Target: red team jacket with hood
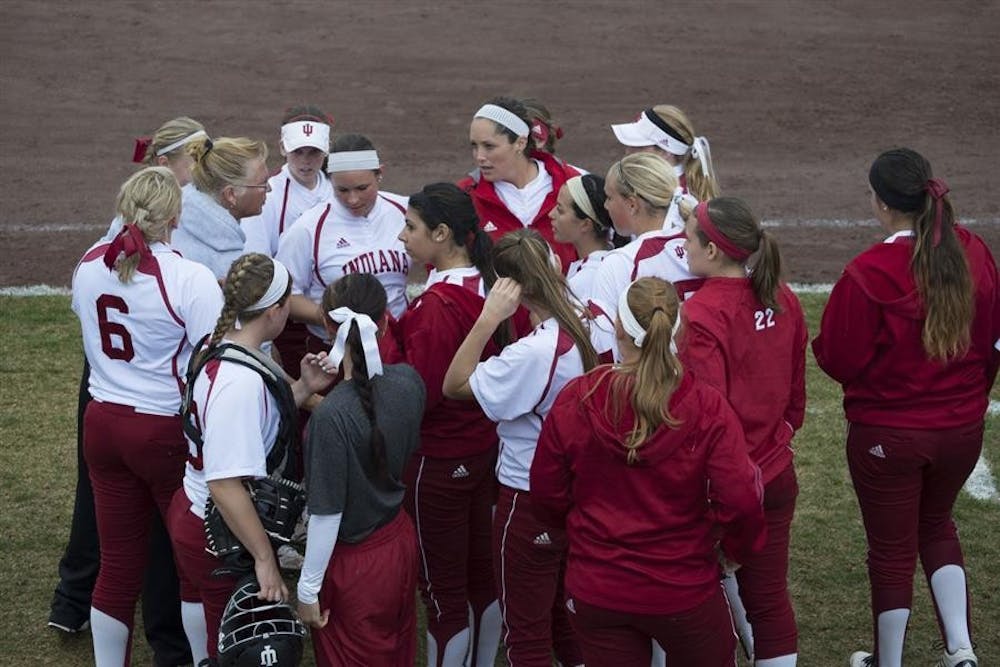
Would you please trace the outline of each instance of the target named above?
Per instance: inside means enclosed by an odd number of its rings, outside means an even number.
[[[565,580],[567,592],[585,602],[612,610],[645,614],[673,614],[694,608],[719,589],[719,565],[715,548],[721,523],[723,551],[737,563],[764,544],[765,532],[759,469],[748,458],[739,420],[720,393],[686,373],[669,401],[669,413],[681,423],[676,429],[663,425],[639,447],[639,463],[627,466],[624,443],[635,419],[627,400],[618,416],[610,405],[610,367],[603,366],[566,384],[543,425],[531,469],[531,502],[537,518],[553,526],[565,525],[570,543]]]
[[[445,374],[456,352],[479,316],[485,301],[476,291],[455,284],[435,283],[411,303],[398,324],[397,333],[401,340],[406,362],[415,368],[423,380],[426,388],[425,412],[421,427],[421,439],[418,454],[438,458],[454,458],[479,454],[497,446],[496,424],[489,420],[475,401],[452,400],[443,396],[442,387]],[[497,355],[500,351],[491,340],[484,349],[481,360]],[[531,327],[524,316],[515,320],[515,327],[519,330]]]
[[[1000,335],[1000,278],[990,251],[980,238],[958,225],[953,229],[968,258],[975,294],[970,348],[964,356],[946,363],[928,359],[921,342],[924,313],[910,265],[913,248],[913,237],[901,236],[870,248],[849,263],[831,294],[822,318],[820,335],[813,341],[813,350],[820,368],[843,385],[845,415],[850,422],[886,427],[920,429],[945,429],[973,423],[983,418],[1000,357],[995,345]]]
[[[571,244],[560,243],[555,241],[549,212],[555,207],[560,189],[567,180],[579,174],[574,168],[551,154],[541,151],[533,151],[530,157],[541,161],[552,180],[552,188],[529,227],[538,231],[561,260],[564,275],[571,263],[577,259],[576,251]],[[478,171],[460,181],[457,185],[471,195],[482,228],[488,233],[494,243],[506,233],[524,228],[520,220],[512,214],[497,194],[493,183],[481,178]]]
[[[748,278],[711,278],[683,304],[681,311],[684,327],[679,342],[679,355],[684,367],[719,390],[729,401],[742,423],[751,457],[760,467],[766,485],[792,463],[791,439],[803,423],[806,399],[805,360],[808,337],[804,316],[798,300],[787,286],[782,284],[776,296],[780,308],[776,311],[761,305],[754,293]]]

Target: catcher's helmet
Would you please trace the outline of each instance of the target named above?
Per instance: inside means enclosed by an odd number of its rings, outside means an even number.
[[[258,599],[259,585],[255,576],[251,575],[240,581],[226,605],[221,621],[218,640],[218,667],[294,667],[299,665],[303,652],[302,639],[307,636],[306,628],[292,608],[285,602],[277,603]]]

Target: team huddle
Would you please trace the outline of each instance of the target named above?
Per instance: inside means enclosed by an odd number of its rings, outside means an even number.
[[[97,666],[129,665],[135,602],[156,595],[159,617],[145,624],[158,664],[297,665],[309,635],[318,665],[413,665],[417,659],[416,589],[427,613],[426,664],[492,666],[500,649],[510,665],[737,665],[738,653],[761,667],[795,666],[799,633],[788,588],[789,538],[798,491],[792,444],[806,414],[807,327],[800,302],[781,278],[781,253],[746,201],[721,195],[708,143],[678,108],[661,104],[612,129],[625,153],[601,177],[555,156],[562,131],[539,102],[498,96],[477,109],[468,128],[475,170],[456,182],[433,182],[408,197],[380,190],[384,165],[372,141],[361,134],[332,135],[332,120],[317,106],[292,107],[281,120],[279,148],[286,163],[272,176],[265,141],[210,137],[196,120],[174,118],[135,149],[146,166],[122,184],[110,232],[85,253],[73,276],[72,306],[81,321],[87,368],[81,390],[81,486],[94,489],[90,514],[100,545],[67,548],[49,624],[70,632],[91,626]],[[901,665],[917,555],[927,575],[945,646],[939,665],[975,667],[962,552],[950,509],[982,449],[984,416],[1000,360],[1000,275],[985,243],[956,222],[945,184],[916,151],[895,148],[876,157],[869,174],[872,211],[889,236],[850,262],[830,297],[812,350],[821,368],[844,387],[848,462],[865,525],[872,601],[873,645],[849,657],[851,667]],[[294,607],[279,555],[298,557]],[[74,536],[88,513],[78,488]]]

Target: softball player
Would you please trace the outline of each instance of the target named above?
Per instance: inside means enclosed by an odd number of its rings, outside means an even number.
[[[851,656],[850,665],[900,666],[912,598],[912,580],[918,554],[929,584],[945,646],[938,665],[946,667],[976,667],[977,661],[970,636],[968,598],[962,551],[952,514],[954,500],[976,463],[982,448],[985,411],[1000,359],[994,344],[1000,334],[1000,274],[985,243],[956,223],[946,184],[933,176],[927,159],[910,149],[895,149],[879,155],[869,171],[872,211],[890,237],[851,260],[830,295],[813,348],[819,366],[844,387],[844,408],[848,422],[847,459],[866,530],[874,632],[873,653],[858,652]]]
[[[665,648],[670,665],[734,666],[735,643],[729,611],[720,586],[716,551],[722,525],[721,549],[729,559],[744,560],[764,539],[759,472],[748,458],[737,417],[719,393],[684,371],[672,350],[672,333],[680,306],[674,289],[661,279],[641,278],[622,293],[616,325],[623,364],[604,367],[567,383],[544,422],[530,473],[532,507],[539,519],[568,533],[570,558],[566,573],[567,605],[587,666],[650,665],[653,638]]]
[[[411,262],[398,236],[404,227],[407,197],[379,191],[383,167],[375,148],[366,137],[355,133],[338,136],[333,144],[328,167],[333,186],[334,199],[308,210],[280,240],[277,256],[288,268],[293,278],[291,317],[308,325],[308,349],[316,351],[330,347],[325,327],[326,315],[319,304],[325,289],[345,275],[355,273],[369,273],[376,276],[387,291],[389,312],[396,318],[406,309],[405,288]]]
[[[185,192],[183,188],[191,182],[191,176],[194,160],[189,151],[189,144],[208,137],[202,124],[188,117],[178,117],[165,123],[150,137],[136,137],[133,155],[133,162],[149,166],[163,166],[169,168],[174,174],[182,188],[182,204]],[[102,240],[110,242],[121,230],[123,223],[120,217],[115,217]]]
[[[280,152],[286,161],[279,171],[268,180],[271,194],[267,199],[260,214],[243,219],[240,224],[246,236],[245,252],[259,252],[272,257],[276,255],[281,236],[304,212],[331,199],[333,192],[329,177],[322,171],[330,149],[330,134],[332,119],[320,107],[309,105],[292,107],[283,115],[279,145]]]
[[[701,202],[719,196],[719,189],[712,162],[709,143],[705,137],[696,135],[694,128],[684,112],[672,105],[657,105],[642,112],[634,123],[611,125],[617,140],[626,147],[626,153],[643,152],[652,152],[664,158],[673,167],[682,193],[692,195]]]
[[[530,228],[539,232],[559,257],[564,269],[577,258],[571,245],[555,241],[548,212],[554,207],[560,189],[567,179],[578,174],[576,170],[549,153],[534,150],[527,112],[519,100],[507,97],[497,97],[481,107],[476,113],[470,126],[470,138],[476,170],[458,184],[472,196],[483,229],[495,242],[508,231]]]
[[[500,278],[492,288],[479,316],[459,348],[444,377],[443,394],[451,399],[475,400],[490,419],[496,422],[500,445],[497,469],[500,490],[494,521],[494,564],[503,621],[508,663],[515,665],[551,665],[552,650],[562,665],[580,665],[581,656],[562,603],[562,577],[566,560],[566,534],[540,523],[533,514],[528,475],[541,424],[565,383],[596,366],[598,359],[575,304],[568,299],[565,280],[553,264],[545,240],[534,230],[519,230],[505,235],[494,248],[494,268]],[[482,353],[498,326],[515,312],[522,302],[538,325],[532,333],[505,347],[500,354],[481,362]]]
[[[181,577],[184,619],[195,663],[217,656],[219,621],[239,576],[212,576],[225,563],[206,551],[205,510],[210,495],[231,530],[253,558],[253,566],[264,598],[272,600],[287,599],[287,591],[279,573],[277,558],[243,481],[247,478],[267,476],[266,459],[274,447],[283,414],[293,412],[294,406],[281,406],[258,371],[222,358],[208,361],[193,382],[192,420],[200,427],[202,444],[188,440],[189,452],[182,485],[175,493],[169,509],[169,526]],[[235,260],[225,280],[225,302],[203,355],[219,344],[235,344],[279,378],[283,376],[259,347],[282,331],[287,316],[291,280],[285,267],[265,255],[252,253]],[[301,362],[301,378],[290,387],[296,405],[327,386],[331,379],[316,363],[322,356],[307,355]]]
[[[173,245],[184,257],[208,266],[219,281],[223,280],[233,261],[243,253],[245,235],[240,226],[240,220],[260,213],[270,187],[266,162],[268,152],[265,142],[246,138],[222,138],[215,140],[204,138],[190,142],[188,149],[195,161],[192,170],[192,187],[186,187],[179,228],[174,236]]]
[[[604,179],[590,174],[570,178],[559,191],[556,205],[550,213],[554,237],[557,241],[572,244],[579,258],[571,263],[566,273],[567,281],[573,293],[581,303],[586,304],[593,295],[593,284],[597,269],[611,248],[610,237],[613,231],[612,221],[605,206]]]
[[[486,291],[496,279],[492,265],[492,242],[480,228],[470,196],[452,183],[435,183],[410,196],[405,229],[399,235],[415,264],[432,266],[424,291],[411,305],[398,324],[406,361],[422,376],[427,392],[420,445],[406,473],[406,507],[415,522],[420,556],[419,580],[427,616],[427,664],[433,667],[493,666],[500,636],[500,616],[493,573],[491,542],[492,513],[497,491],[494,473],[497,451],[496,426],[475,403],[444,398],[441,389],[446,369],[482,310]],[[483,352],[483,359],[499,353],[499,346],[491,341]]]
[[[420,423],[424,408],[424,386],[418,374],[406,364],[382,365],[376,338],[386,328],[386,292],[375,276],[362,273],[346,275],[325,290],[322,303],[329,313],[330,336],[336,336],[331,356],[323,361],[328,372],[342,370],[344,378],[312,413],[306,448],[309,520],[305,559],[298,585],[299,612],[303,621],[314,628],[313,641],[317,665],[414,665],[416,646],[416,600],[417,544],[411,519],[401,508],[405,491],[401,476],[419,441]]]
[[[759,667],[793,667],[797,659],[797,627],[787,587],[790,530],[798,489],[790,444],[795,432],[802,426],[805,407],[805,353],[808,337],[804,316],[796,296],[780,281],[781,261],[776,241],[760,228],[759,222],[743,201],[731,198],[715,198],[687,210],[685,251],[691,273],[707,279],[701,288],[684,303],[679,356],[685,367],[725,396],[739,419],[751,460],[760,467],[764,489],[763,501],[768,538],[762,550],[741,561],[735,575],[741,600],[752,627],[752,640],[743,647]],[[748,272],[748,260],[755,256]]]
[[[699,288],[703,280],[690,273],[685,255],[683,227],[665,229],[665,219],[673,201],[670,195],[676,187],[676,178],[665,161],[652,154],[627,155],[611,167],[605,180],[606,208],[616,230],[623,235],[636,235],[632,242],[607,254],[597,269],[594,279],[590,306],[595,316],[594,340],[599,353],[611,352],[617,356],[614,334],[614,324],[619,298],[629,284],[639,277],[658,277],[672,283],[682,301]]]
[[[73,633],[88,628],[92,593],[99,569],[100,553],[92,487],[83,453],[83,415],[91,397],[88,391],[90,370],[86,360],[79,392],[77,418],[77,482],[69,540],[59,564],[59,580],[53,595],[48,625],[64,632]],[[177,582],[169,538],[159,515],[154,515],[151,531],[150,560],[143,586],[142,605],[144,631],[158,664],[184,664],[191,661],[181,622]],[[179,117],[166,122],[151,136],[136,139],[133,161],[150,166],[163,166],[169,168],[182,186],[189,181],[192,160],[185,150],[187,143],[205,135],[202,124],[187,117]],[[115,217],[110,230],[102,240],[110,243],[123,227],[121,217]]]
[[[178,415],[182,370],[194,343],[211,330],[223,303],[220,291],[209,269],[181,257],[168,245],[180,212],[181,191],[170,169],[150,166],[127,179],[118,196],[117,211],[127,224],[111,243],[100,242],[86,252],[74,272],[72,306],[81,321],[84,349],[91,368],[89,391],[93,398],[84,415],[84,454],[93,486],[102,561],[92,598],[91,621],[96,665],[129,665],[132,621],[146,563],[151,515],[158,510],[165,517],[170,497],[181,483],[185,446]]]

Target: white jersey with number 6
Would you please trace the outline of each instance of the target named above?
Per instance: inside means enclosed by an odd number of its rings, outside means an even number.
[[[163,243],[150,244],[152,256],[143,260],[130,283],[121,283],[116,272],[107,268],[103,260],[108,243],[100,242],[86,252],[75,270],[72,283],[72,308],[81,321],[85,354],[91,366],[90,393],[96,400],[131,406],[140,412],[167,416],[177,414],[180,406],[182,380],[193,345],[202,337],[213,330],[223,305],[222,291],[208,267],[185,259]]]

